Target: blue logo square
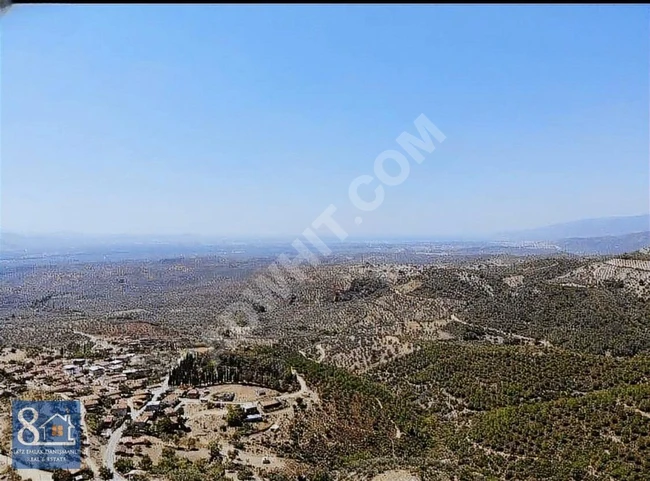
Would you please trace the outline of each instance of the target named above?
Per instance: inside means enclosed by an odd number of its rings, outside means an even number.
[[[14,469],[39,469],[44,470],[67,469],[79,469],[81,465],[81,440],[82,436],[81,421],[81,407],[79,401],[31,401],[13,400],[12,405],[12,451],[11,455]]]

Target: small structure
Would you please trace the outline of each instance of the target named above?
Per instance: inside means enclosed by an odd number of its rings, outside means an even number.
[[[73,364],[69,364],[71,365],[67,365],[63,366],[63,370],[66,375],[72,376],[76,375],[79,371],[79,367]]]
[[[123,361],[115,360],[109,363],[108,369],[112,371],[117,371],[122,370],[124,366],[122,362]]]
[[[146,471],[134,469],[126,474],[128,480],[137,479],[141,477],[147,476],[148,474]]]
[[[256,403],[245,403],[240,406],[246,415],[258,414],[259,412]]]
[[[165,407],[174,408],[180,403],[180,399],[178,395],[174,393],[170,393],[161,401],[163,406]]]
[[[246,422],[261,422],[263,419],[262,415],[258,414],[250,414],[252,415],[247,415],[245,419],[243,420]]]
[[[228,402],[233,402],[235,398],[235,393],[229,392],[228,392],[214,396],[215,399],[219,401]]]
[[[153,401],[148,403],[145,407],[145,411],[154,412],[160,411],[161,403],[160,401]]]
[[[83,401],[84,408],[89,412],[93,412],[98,410],[100,408],[100,404],[98,400],[92,398],[88,398]]]
[[[139,389],[143,388],[146,384],[146,380],[142,379],[131,379],[125,381],[124,384],[126,386],[130,389]]]
[[[112,428],[112,427],[115,422],[115,417],[111,415],[106,415],[102,420],[102,428]]]
[[[272,399],[270,400],[265,400],[260,402],[260,405],[263,411],[268,412],[277,411],[275,410],[281,409],[283,405],[282,404],[280,400],[276,399]]]
[[[121,445],[122,446],[118,446],[115,452],[117,455],[127,457],[131,457],[135,456],[133,450]]]
[[[140,430],[145,429],[147,425],[151,422],[153,416],[153,412],[147,412],[145,413],[144,413],[133,421],[133,426],[136,430]]]
[[[120,418],[125,417],[129,410],[129,407],[126,401],[122,399],[120,399],[111,409],[111,415],[112,413],[115,417]]]
[[[118,390],[114,390],[107,392],[104,397],[109,399],[114,402],[117,402],[122,396],[121,392]]]
[[[143,446],[148,447],[152,444],[150,440],[145,437],[124,437],[121,443],[130,448],[137,446]]]

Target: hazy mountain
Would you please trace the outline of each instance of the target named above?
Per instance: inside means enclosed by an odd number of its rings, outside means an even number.
[[[262,252],[268,254],[271,247],[288,249],[293,238],[239,239],[222,237],[191,235],[163,235],[153,236],[113,235],[107,236],[61,233],[27,235],[0,231],[0,259],[79,255],[103,258],[107,253],[136,254],[143,257],[188,254],[196,255],[220,253],[220,249],[225,249],[224,254],[239,245],[245,245],[247,253]],[[504,240],[516,248],[522,242],[543,242],[543,246],[526,246],[530,248],[540,248],[544,251],[562,250],[578,254],[616,254],[633,251],[650,245],[650,215],[586,219],[527,230],[508,232],[493,236],[491,240],[447,237],[413,238],[403,234],[392,239],[386,238],[377,243],[387,242],[396,244],[425,243],[445,243],[448,250],[468,249],[475,253],[477,249],[486,253],[505,248],[501,244]],[[354,240],[348,240],[343,247],[353,244]],[[363,244],[359,238],[357,242]]]
[[[620,236],[630,234],[650,231],[650,215],[627,216],[584,219],[571,222],[560,223],[538,228],[526,230],[506,232],[497,235],[497,239],[516,241],[546,241],[562,239]]]
[[[589,238],[568,238],[553,242],[561,249],[566,252],[574,254],[589,255],[593,254],[598,255],[615,255],[637,251],[646,247],[650,246],[650,232],[640,232],[618,236],[593,237]]]

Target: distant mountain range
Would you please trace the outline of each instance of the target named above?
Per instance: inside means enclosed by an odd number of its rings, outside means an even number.
[[[497,240],[520,241],[553,241],[562,239],[622,236],[643,232],[650,232],[650,215],[625,216],[585,219],[564,223],[560,223],[533,229],[501,233],[496,236]]]
[[[575,238],[561,239],[553,243],[561,250],[572,254],[585,255],[615,255],[637,251],[646,247],[650,246],[650,232],[640,232],[625,235],[583,238]]]
[[[135,256],[146,257],[151,255],[164,256],[184,254],[200,255],[219,253],[227,254],[245,244],[247,253],[265,254],[287,250],[293,238],[275,239],[250,238],[246,239],[222,238],[194,235],[127,236],[123,235],[101,236],[61,233],[45,235],[25,235],[6,232],[0,232],[0,259],[47,257],[78,255],[101,259],[107,254],[118,254],[128,258]],[[610,217],[581,220],[532,229],[502,233],[479,240],[470,241],[459,237],[455,241],[466,244],[475,249],[505,243],[534,249],[531,243],[542,243],[548,249],[578,254],[617,254],[634,251],[650,245],[650,215]],[[446,243],[454,240],[419,236],[419,242]],[[405,235],[394,243],[410,241]]]

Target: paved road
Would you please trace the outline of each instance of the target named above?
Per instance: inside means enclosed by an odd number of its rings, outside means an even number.
[[[114,474],[113,481],[128,481],[115,470],[116,451],[123,434],[125,426],[123,424],[113,432],[108,442],[104,457],[104,465],[110,469]],[[319,397],[316,392],[310,389],[302,376],[292,369],[292,372],[296,377],[300,385],[300,390],[296,392],[287,394],[280,396],[280,399],[291,399],[299,397],[304,397],[309,398],[317,402]],[[139,416],[144,412],[147,405],[158,400],[168,389],[169,385],[169,376],[167,376],[161,386],[152,391],[153,397],[148,403],[135,413],[134,419]],[[277,464],[279,460],[269,455],[270,459]],[[261,464],[262,455],[258,461],[255,456],[249,455]],[[227,445],[227,449],[231,449],[231,445]],[[251,463],[256,465],[257,463]]]
[[[114,481],[126,481],[115,469],[116,454],[115,453],[123,434],[125,426],[123,423],[119,428],[114,431],[109,439],[104,456],[104,465],[114,472]],[[152,391],[153,398],[139,410],[135,414],[134,419],[141,415],[146,409],[147,405],[158,400],[167,390],[169,386],[169,376],[167,376],[161,386]]]
[[[114,475],[113,481],[125,481],[127,480],[114,470],[116,458],[116,451],[123,434],[125,427],[123,423],[119,428],[114,431],[110,437],[107,446],[104,456],[104,465],[113,471]],[[131,403],[130,405],[132,419],[135,419],[141,415],[149,404],[158,400],[169,388],[169,374],[160,386],[152,391],[152,399],[139,410],[135,411]],[[178,365],[186,354],[185,349],[176,361]]]
[[[125,478],[115,471],[116,451],[124,432],[125,426],[123,423],[120,427],[113,432],[109,439],[104,456],[104,465],[113,471],[115,481],[126,481]],[[135,419],[143,413],[149,403],[157,401],[168,389],[169,376],[167,376],[161,385],[152,391],[152,399],[138,411],[135,410],[131,402],[129,402],[130,412],[132,419]],[[117,347],[105,340],[95,336],[79,331],[73,331],[77,334],[87,337],[96,344],[105,349],[114,349]],[[89,467],[97,472],[100,470],[93,461],[87,456]],[[85,422],[85,411],[82,411],[84,414],[83,418]]]

